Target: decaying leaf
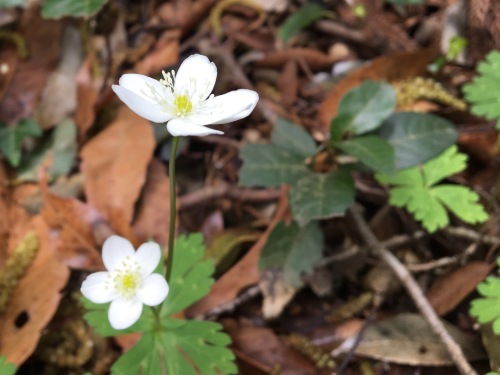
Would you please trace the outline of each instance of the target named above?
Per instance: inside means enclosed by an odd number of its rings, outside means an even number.
[[[451,311],[472,292],[473,292],[478,284],[485,279],[494,267],[490,263],[475,261],[460,267],[455,270],[440,277],[433,283],[426,296],[438,315],[442,316]]]
[[[447,350],[422,316],[418,314],[404,313],[372,324],[364,331],[362,340],[356,348],[355,354],[388,362],[417,366],[445,366],[454,364]],[[463,351],[465,356],[469,360],[476,360],[485,358],[485,354],[477,337],[465,333],[443,320],[445,327]],[[355,341],[354,337],[345,341],[339,348],[334,351],[334,356],[347,351]]]
[[[88,202],[98,210],[114,227],[119,225],[118,219],[130,224],[134,211],[134,207],[146,178],[147,169],[152,156],[155,144],[152,128],[150,123],[124,106],[119,110],[117,117],[110,126],[89,141],[82,149],[80,155],[82,159],[81,169],[85,179],[84,189]]]

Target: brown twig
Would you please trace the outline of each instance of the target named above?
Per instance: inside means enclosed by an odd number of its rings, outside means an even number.
[[[243,201],[263,202],[277,200],[280,196],[280,190],[276,189],[243,189],[238,187],[234,187],[225,183],[214,186],[206,186],[193,192],[187,194],[179,198],[178,204],[179,210],[183,210],[223,196],[233,199]]]
[[[461,238],[484,243],[490,245],[496,246],[500,246],[500,238],[492,236],[483,235],[473,230],[461,227],[449,227],[442,230],[446,233],[453,236]]]
[[[476,371],[472,368],[465,357],[461,348],[453,339],[442,323],[418,284],[409,271],[400,261],[396,256],[395,256],[380,243],[365,220],[357,209],[353,207],[350,211],[358,229],[366,244],[370,246],[374,255],[383,260],[391,269],[399,279],[430,326],[435,333],[441,340],[461,374],[466,375],[477,375]]]

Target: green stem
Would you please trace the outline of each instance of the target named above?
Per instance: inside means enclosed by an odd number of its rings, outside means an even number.
[[[169,229],[168,250],[166,277],[167,282],[170,282],[170,278],[173,265],[173,256],[175,236],[176,220],[176,193],[175,172],[175,168],[176,154],[178,146],[179,141],[179,137],[173,137],[172,144],[169,166],[170,192],[170,225]]]

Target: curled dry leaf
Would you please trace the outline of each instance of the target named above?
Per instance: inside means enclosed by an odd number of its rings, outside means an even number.
[[[474,261],[467,264],[456,269],[451,272],[440,277],[433,283],[427,294],[429,301],[439,316],[445,315],[452,310],[470,294],[483,279],[485,279],[494,267],[492,265],[485,262]]]
[[[18,284],[4,313],[0,318],[0,353],[6,356],[9,362],[19,365],[25,361],[34,350],[40,337],[41,331],[48,323],[55,313],[61,298],[60,292],[67,282],[69,275],[69,270],[56,253],[54,239],[50,235],[50,230],[40,217],[30,217],[20,206],[10,209],[9,215],[11,220],[11,236],[9,240],[9,249],[15,249],[22,235],[34,230],[38,240],[39,246],[35,259]]]
[[[322,103],[318,115],[318,120],[321,132],[329,132],[330,121],[334,118],[337,112],[338,105],[343,95],[366,80],[385,81],[396,81],[418,76],[425,74],[427,65],[431,63],[437,57],[438,51],[431,49],[427,49],[414,52],[400,52],[382,56],[371,61],[349,74],[338,84],[334,88],[325,98]]]
[[[170,194],[169,180],[164,166],[158,159],[153,159],[148,169],[147,178],[142,194],[142,198],[138,207],[135,221],[133,225],[134,232],[144,241],[152,239],[162,246],[167,246],[170,220],[170,202],[169,198]]]
[[[22,15],[18,31],[26,41],[28,57],[24,59],[18,58],[19,60],[16,64],[16,69],[8,87],[0,104],[0,121],[6,123],[13,124],[24,118],[30,117],[51,72],[57,62],[59,56],[62,22],[45,20],[40,17],[37,7],[26,8]]]
[[[204,313],[218,306],[234,300],[242,289],[259,282],[259,277],[258,262],[259,256],[270,232],[273,230],[274,226],[284,218],[288,209],[287,189],[283,187],[281,198],[272,221],[266,231],[255,244],[246,255],[218,280],[212,287],[210,294],[197,302],[187,310],[187,314],[191,316],[196,316]]]
[[[281,69],[291,60],[295,60],[304,63],[313,71],[321,71],[323,70],[330,71],[334,62],[336,62],[336,59],[317,50],[304,48],[292,48],[284,50],[268,52],[261,61],[256,62],[256,67],[263,68]]]
[[[101,257],[94,237],[93,228],[103,219],[95,209],[74,198],[64,198],[56,195],[49,191],[48,187],[42,185],[43,203],[41,211],[41,216],[47,225],[49,230],[53,231],[56,235],[54,239],[54,243],[60,256],[69,267],[76,269],[98,270],[103,269]]]
[[[122,235],[132,240],[122,228],[126,227],[131,222],[134,212],[134,207],[146,179],[147,169],[153,153],[155,145],[152,127],[148,121],[138,116],[126,107],[122,105],[115,120],[104,130],[89,141],[82,149],[80,155],[82,160],[81,169],[85,178],[84,189],[89,204],[96,208],[110,223],[114,229]]]

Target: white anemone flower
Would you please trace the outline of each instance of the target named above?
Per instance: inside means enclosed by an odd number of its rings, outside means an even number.
[[[174,71],[167,73],[163,72],[163,78],[158,81],[149,77],[138,74],[126,74],[121,77],[118,85],[112,85],[113,90],[128,107],[142,117],[157,123],[167,122],[167,129],[174,136],[205,136],[211,134],[224,134],[221,131],[206,127],[206,125],[223,124],[232,122],[248,116],[253,110],[258,102],[259,96],[255,91],[244,89],[235,90],[220,96],[211,95],[217,76],[217,68],[206,56],[195,54],[184,60],[176,75]]]
[[[153,272],[161,259],[161,251],[158,244],[151,242],[143,244],[136,251],[129,241],[117,235],[113,235],[106,240],[103,245],[102,256],[107,272],[97,272],[89,275],[82,284],[81,291],[84,296],[94,303],[106,303],[111,302],[108,313],[108,317],[112,327],[116,329],[124,329],[129,327],[140,318],[144,304],[148,306],[157,306],[167,298],[169,290],[168,284],[163,276]]]

